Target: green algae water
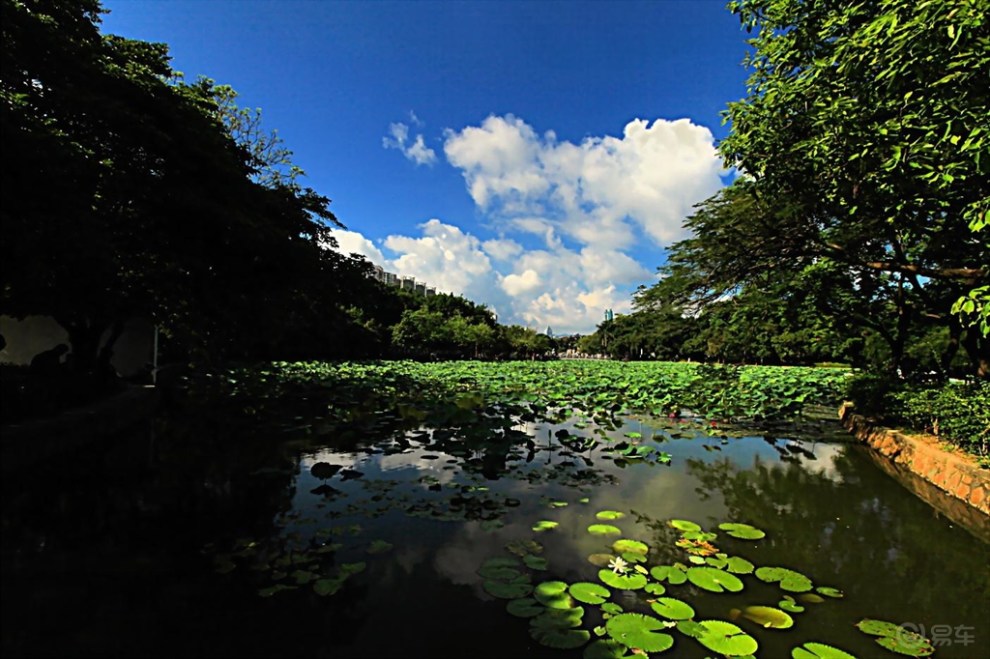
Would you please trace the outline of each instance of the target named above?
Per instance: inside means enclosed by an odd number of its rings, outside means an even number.
[[[4,479],[3,513],[3,651],[5,656],[608,657],[637,656],[878,657],[889,656],[983,657],[990,655],[988,544],[941,517],[880,470],[862,448],[844,441],[827,423],[809,423],[758,433],[689,416],[637,417],[620,410],[541,410],[459,394],[452,406],[393,408],[339,388],[286,390],[274,395],[188,405],[127,436]],[[331,420],[324,411],[330,399],[350,410],[346,423]]]

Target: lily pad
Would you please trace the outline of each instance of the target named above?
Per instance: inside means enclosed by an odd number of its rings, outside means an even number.
[[[584,603],[597,605],[606,601],[611,595],[611,591],[599,584],[587,582],[577,582],[569,586],[569,592],[572,597],[577,600]]]
[[[546,570],[548,566],[548,559],[541,557],[527,554],[529,555],[523,556],[523,563],[528,567],[534,570],[541,571]]]
[[[668,565],[662,565],[651,568],[650,573],[653,578],[659,581],[666,581],[672,585],[681,585],[687,581],[687,571],[676,566]]]
[[[615,556],[607,553],[595,553],[588,556],[587,561],[598,567],[606,567],[614,560]]]
[[[533,596],[541,603],[545,606],[552,609],[569,609],[574,608],[575,604],[571,596],[567,593],[568,585],[562,581],[547,581],[539,584],[533,589]]]
[[[595,514],[597,519],[606,521],[622,519],[625,515],[625,513],[619,511],[609,510],[603,510]]]
[[[526,597],[532,593],[533,589],[531,584],[524,581],[506,582],[491,580],[487,580],[483,582],[483,589],[489,594],[497,598],[504,599],[517,599]]]
[[[772,607],[764,606],[749,606],[742,609],[741,615],[745,618],[765,628],[786,629],[793,626],[793,620],[790,615],[783,611]]]
[[[338,577],[332,578],[319,579],[313,583],[313,589],[316,594],[322,596],[327,596],[332,595],[339,591],[347,579],[344,577]]]
[[[805,607],[798,605],[792,596],[784,596],[784,599],[779,602],[778,605],[781,609],[790,613],[801,613],[805,611]]]
[[[525,618],[531,618],[544,613],[547,609],[533,598],[521,598],[512,600],[507,603],[506,609],[508,613],[516,617]]]
[[[487,559],[483,564],[483,567],[519,567],[519,562],[516,558],[506,557],[495,557]]]
[[[534,640],[547,647],[559,649],[572,649],[580,647],[589,641],[591,637],[590,633],[586,630],[570,629],[549,629],[538,627],[530,627],[530,633]]]
[[[891,651],[903,655],[915,657],[927,657],[934,653],[935,649],[927,638],[917,633],[890,622],[871,619],[863,619],[855,626],[865,633],[880,637],[875,639],[878,644]]]
[[[769,583],[779,582],[782,589],[791,592],[796,592],[801,593],[811,590],[813,584],[809,578],[804,575],[789,569],[780,567],[762,567],[755,570],[755,575],[762,581]]]
[[[645,556],[649,551],[649,547],[644,543],[636,540],[626,539],[621,539],[614,542],[612,546],[613,550],[619,554],[629,553],[638,554],[641,556]]]
[[[651,581],[644,586],[644,591],[650,594],[657,595],[662,595],[666,592],[666,588],[660,583]]]
[[[621,535],[622,533],[620,529],[612,525],[606,524],[593,524],[588,527],[588,532],[594,535]]]
[[[833,598],[840,598],[844,597],[844,593],[840,590],[833,587],[822,586],[815,588],[815,591],[821,595]]]
[[[826,600],[819,595],[815,593],[803,593],[798,596],[799,600],[806,603],[818,604],[822,603]]]
[[[539,520],[532,526],[532,530],[536,532],[542,532],[554,529],[559,525],[559,522],[548,520]]]
[[[548,609],[544,608],[542,613],[530,620],[531,627],[540,627],[546,629],[562,629],[579,627],[582,623],[584,612],[583,607],[575,607],[567,609]]]
[[[515,541],[506,545],[506,550],[515,555],[522,557],[528,554],[538,555],[543,553],[544,547],[538,542],[531,540],[527,540],[523,541]]]
[[[741,523],[724,523],[719,525],[719,529],[724,531],[729,535],[736,538],[750,540],[755,540],[764,538],[767,534],[763,531],[750,525]]]
[[[606,631],[612,639],[630,648],[637,648],[647,652],[656,653],[662,652],[672,647],[675,641],[671,635],[658,631],[666,628],[663,622],[651,616],[637,613],[624,613],[609,619],[606,623]]]
[[[753,572],[755,568],[754,564],[743,558],[734,556],[727,559],[726,569],[731,572],[737,574],[749,574]]]
[[[697,532],[701,530],[701,526],[694,522],[686,520],[673,519],[669,523],[670,526],[678,530],[691,532],[692,531]]]
[[[602,604],[600,608],[604,614],[613,615],[617,615],[623,613],[623,608],[618,604],[614,602],[607,602]]]
[[[856,657],[842,650],[825,644],[814,642],[808,642],[801,646],[792,649],[791,655],[792,659],[856,659]]]
[[[731,623],[718,620],[708,620],[697,623],[705,630],[695,637],[702,645],[716,653],[729,657],[752,655],[758,648],[758,643],[753,637],[747,634],[739,627]]]
[[[600,580],[607,585],[622,590],[636,590],[641,589],[647,584],[648,580],[646,576],[638,573],[624,574],[620,574],[608,569],[601,569],[598,574]]]
[[[372,541],[367,549],[367,553],[374,555],[382,554],[391,550],[395,545],[384,540],[377,539]]]
[[[694,610],[690,605],[683,601],[674,598],[662,597],[651,603],[651,608],[659,615],[671,620],[685,620],[693,618],[695,614]]]
[[[485,579],[510,582],[523,575],[518,569],[507,567],[498,567],[484,566],[476,572]]]
[[[617,641],[604,639],[600,639],[595,641],[586,647],[583,653],[583,659],[627,659],[637,656],[630,653],[629,648]]]
[[[730,573],[710,567],[690,567],[687,571],[687,578],[695,585],[705,590],[718,593],[729,591],[732,592],[740,592],[743,588],[743,583],[739,578]]]

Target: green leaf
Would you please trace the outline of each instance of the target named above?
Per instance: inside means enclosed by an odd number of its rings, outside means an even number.
[[[659,615],[672,620],[685,620],[693,618],[695,614],[694,609],[687,603],[674,598],[662,597],[651,603],[651,608]]]
[[[687,574],[685,570],[676,566],[668,565],[662,565],[651,568],[650,573],[653,578],[659,581],[666,581],[672,585],[681,585],[687,581]]]
[[[749,561],[740,557],[728,557],[726,568],[731,572],[737,574],[751,574],[756,567]]]
[[[608,521],[622,519],[626,515],[622,512],[611,510],[602,510],[595,514],[598,520]]]
[[[681,531],[701,531],[701,527],[693,521],[674,519],[669,522],[669,525],[674,528]]]
[[[603,524],[593,524],[588,527],[588,532],[594,535],[621,535],[621,530],[613,525]]]
[[[630,553],[637,554],[644,557],[649,551],[649,547],[644,543],[636,540],[626,539],[621,539],[614,542],[612,546],[613,550],[619,554]]]
[[[571,596],[578,601],[589,604],[600,604],[606,601],[611,595],[611,591],[599,584],[587,582],[578,582],[570,585],[568,590]]]
[[[743,589],[743,584],[741,580],[733,574],[711,567],[690,567],[687,571],[687,578],[695,585],[703,589],[713,592],[719,593],[727,591],[738,592]]]
[[[532,530],[536,532],[542,532],[554,529],[559,525],[559,522],[547,520],[539,520],[532,526]]]
[[[523,598],[529,595],[533,591],[532,585],[526,582],[513,582],[507,583],[499,581],[489,580],[483,581],[483,588],[486,592],[494,597],[502,599],[516,599]]]
[[[568,586],[564,581],[547,581],[539,584],[533,589],[533,596],[541,603],[545,606],[552,609],[570,609],[575,607],[574,601],[567,592]]]
[[[530,620],[531,627],[541,627],[547,629],[562,629],[578,627],[581,625],[584,613],[583,607],[575,607],[566,609],[544,609],[542,613]]]
[[[656,582],[648,582],[644,588],[644,591],[650,594],[657,595],[662,595],[666,592],[666,588],[660,583]]]
[[[750,525],[741,523],[724,523],[719,525],[719,529],[727,532],[730,536],[741,539],[754,540],[764,538],[767,533]]]
[[[742,609],[741,614],[743,617],[765,628],[786,629],[793,626],[793,620],[790,615],[781,610],[772,607],[764,606],[749,606]]]
[[[857,659],[855,656],[837,648],[827,645],[815,642],[808,642],[801,646],[792,649],[791,655],[792,659]]]
[[[635,590],[642,589],[647,583],[647,577],[638,573],[633,573],[626,575],[618,574],[608,569],[603,569],[598,572],[599,579],[607,585],[617,589],[628,590]]]
[[[477,574],[485,579],[492,580],[510,582],[522,576],[521,572],[515,568],[503,567],[496,567],[484,566],[477,571]]]
[[[322,596],[327,596],[332,595],[339,591],[346,580],[346,577],[338,576],[340,577],[319,579],[313,583],[313,589],[316,594]]]
[[[572,649],[580,647],[589,641],[591,636],[587,630],[569,629],[550,629],[539,627],[530,627],[530,633],[534,640],[547,647],[558,649]]]
[[[523,563],[528,567],[534,570],[543,571],[547,569],[548,565],[548,559],[528,554],[523,557]]]
[[[757,640],[747,634],[740,628],[732,623],[716,620],[708,620],[697,623],[705,630],[696,637],[700,643],[710,650],[728,657],[734,657],[754,654],[758,648]]]
[[[814,588],[816,592],[822,595],[833,598],[840,598],[844,597],[844,593],[842,591],[832,587],[821,586],[821,587]]]
[[[668,634],[658,631],[666,628],[663,622],[651,616],[635,613],[623,613],[609,619],[606,623],[606,630],[612,639],[630,648],[637,648],[647,652],[656,653],[662,652],[672,647],[674,643],[673,637]]]
[[[532,598],[520,598],[509,601],[506,606],[507,612],[515,617],[526,618],[532,618],[543,613],[548,609]]]
[[[583,652],[583,659],[629,659],[635,657],[636,655],[631,654],[626,646],[616,641],[609,639],[599,639],[588,645]]]
[[[762,567],[755,570],[755,575],[762,581],[769,583],[779,582],[782,589],[791,592],[805,592],[811,590],[813,584],[810,579],[802,574],[786,568],[778,567]]]

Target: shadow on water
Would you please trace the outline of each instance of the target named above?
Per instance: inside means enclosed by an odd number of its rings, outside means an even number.
[[[746,629],[760,641],[760,656],[789,656],[791,648],[810,639],[830,643],[866,657],[880,654],[871,639],[851,626],[862,617],[973,629],[972,644],[956,636],[936,656],[984,656],[989,652],[987,546],[937,516],[873,466],[857,447],[788,437],[713,437],[691,422],[656,425],[642,419],[549,412],[523,400],[492,404],[468,390],[439,393],[427,383],[326,379],[319,390],[287,383],[249,383],[233,396],[219,396],[203,382],[170,415],[100,451],[75,454],[3,482],[3,655],[124,656],[579,657],[582,649],[559,650],[536,643],[526,620],[511,616],[479,571],[491,559],[516,561],[532,583],[554,579],[597,582],[599,569],[587,557],[612,551],[614,538],[588,533],[600,510],[624,512],[614,523],[624,535],[649,543],[649,565],[687,560],[667,519],[690,519],[711,530],[724,521],[744,521],[768,533],[759,543],[719,535],[717,547],[759,565],[787,566],[845,592],[845,598],[810,607],[790,630]],[[701,616],[725,619],[733,608],[779,601],[777,589],[748,576],[744,592],[716,595],[690,585],[669,586],[668,594],[689,600]],[[650,611],[643,593],[615,591],[613,598],[628,610]],[[690,638],[678,636],[676,656],[704,657],[707,651]],[[596,608],[587,605],[586,630],[603,621]]]

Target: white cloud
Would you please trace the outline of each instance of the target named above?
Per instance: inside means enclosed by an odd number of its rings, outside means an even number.
[[[389,136],[383,137],[382,142],[383,148],[399,150],[408,159],[419,165],[433,165],[436,160],[436,153],[426,145],[423,134],[417,134],[410,145],[409,140],[409,127],[402,122],[389,124]],[[418,125],[422,123],[414,113],[410,112],[411,120]]]
[[[539,286],[541,282],[540,277],[536,271],[532,269],[528,269],[519,274],[511,274],[504,277],[501,282],[501,287],[511,296],[516,297],[523,293],[531,291]]]
[[[338,251],[345,254],[351,254],[355,253],[363,255],[369,260],[377,265],[381,265],[385,263],[386,259],[380,250],[369,240],[360,233],[341,229],[335,229],[331,232],[338,244]]]

